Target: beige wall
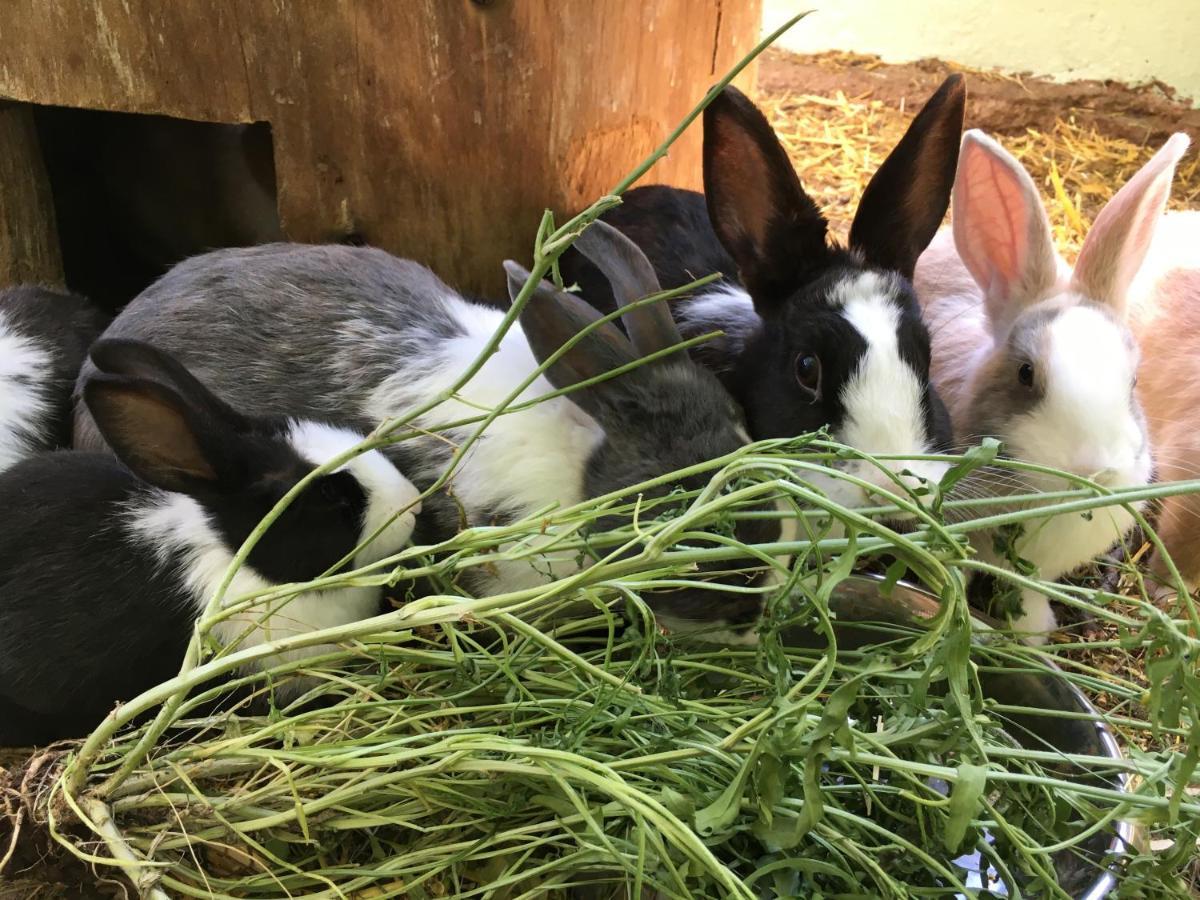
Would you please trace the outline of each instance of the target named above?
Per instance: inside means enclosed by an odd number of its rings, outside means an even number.
[[[1157,78],[1200,102],[1200,0],[807,0],[764,0],[764,27],[768,32],[805,7],[816,10],[781,39],[782,46],[800,52],[846,50],[880,55],[887,62],[901,62],[933,56],[975,67],[1034,73],[1061,79],[1113,79],[1135,83]]]

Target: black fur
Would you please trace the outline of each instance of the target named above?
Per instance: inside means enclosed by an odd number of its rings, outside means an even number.
[[[624,195],[623,202],[606,213],[602,220],[617,228],[634,241],[653,264],[660,284],[667,288],[678,287],[715,272],[721,272],[727,281],[736,282],[737,266],[721,244],[711,226],[703,194],[659,185],[650,185],[633,189]],[[566,287],[577,283],[581,296],[603,313],[613,312],[617,307],[608,279],[572,246],[560,258],[560,267]]]
[[[187,600],[171,567],[159,566],[149,550],[132,544],[119,525],[121,506],[147,490],[110,456],[62,451],[27,459],[0,475],[0,582],[0,699],[9,714],[0,718],[0,744],[17,746],[84,734],[120,702],[177,673],[190,632]]]
[[[826,221],[804,190],[766,118],[736,89],[728,88],[705,110],[705,195],[662,186],[635,188],[603,219],[626,233],[647,253],[664,288],[674,288],[719,271],[727,284],[743,285],[753,300],[753,311],[732,306],[720,315],[684,296],[676,304],[676,316],[686,337],[721,329],[726,335],[692,350],[693,358],[718,373],[745,410],[752,438],[789,436],[829,426],[836,430],[845,415],[839,388],[853,372],[866,346],[831,297],[836,286],[870,270],[892,278],[894,301],[900,313],[899,340],[902,356],[925,386],[925,430],[933,447],[949,447],[952,438],[946,409],[929,382],[929,337],[909,282],[916,260],[945,216],[955,172],[965,96],[960,75],[950,76],[919,114],[867,187],[853,224],[849,250],[828,241]],[[561,264],[565,283],[578,282],[585,297],[604,311],[614,302],[604,280],[580,254],[566,253]],[[815,401],[795,380],[796,362],[807,352],[819,357],[823,388]]]
[[[74,451],[47,453],[23,460],[0,477],[0,634],[0,745],[25,745],[81,735],[95,726],[115,706],[177,673],[197,610],[181,581],[184,559],[158,557],[155,547],[140,543],[126,522],[132,510],[155,501],[158,489],[183,489],[200,503],[231,553],[237,549],[284,493],[313,468],[285,441],[283,420],[247,420],[210,395],[180,367],[148,348],[126,341],[101,341],[92,358],[103,370],[86,383],[84,394],[97,422],[120,456]],[[310,580],[330,568],[360,543],[367,498],[356,478],[346,471],[320,477],[287,509],[250,553],[247,565],[276,584]],[[171,430],[181,420],[193,434],[182,438]],[[144,422],[137,414],[152,411]]]
[[[41,387],[45,396],[49,398],[52,411],[49,418],[37,431],[45,438],[39,449],[51,449],[70,446],[71,440],[72,403],[71,396],[75,381],[91,344],[107,326],[111,318],[87,299],[75,294],[34,286],[19,286],[0,291],[0,323],[21,336],[32,339],[52,354],[52,371]]]

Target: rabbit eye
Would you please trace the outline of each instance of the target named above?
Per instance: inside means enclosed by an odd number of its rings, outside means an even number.
[[[1019,366],[1017,374],[1019,382],[1026,387],[1032,387],[1034,382],[1034,368],[1032,364],[1028,362],[1024,362]]]
[[[797,382],[802,390],[809,395],[810,401],[814,403],[820,398],[821,377],[822,373],[820,360],[815,354],[807,353],[802,353],[796,358],[795,369],[795,374]]]

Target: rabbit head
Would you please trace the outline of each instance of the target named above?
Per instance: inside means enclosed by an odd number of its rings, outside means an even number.
[[[965,96],[962,77],[954,74],[935,93],[867,185],[850,231],[848,248],[839,247],[827,237],[827,220],[803,189],[785,151],[763,114],[738,90],[727,87],[704,112],[704,179],[709,216],[718,238],[736,264],[745,291],[746,311],[758,327],[744,330],[736,364],[728,380],[745,408],[751,433],[757,438],[794,435],[828,426],[835,439],[869,454],[919,455],[947,447],[951,438],[948,413],[929,379],[930,340],[910,283],[918,256],[936,232],[948,205],[961,133]],[[884,470],[866,461],[845,461],[839,465],[870,485],[895,491],[895,480],[914,488],[924,479],[936,482],[946,470],[942,463],[888,462]],[[871,491],[837,477],[822,478],[820,487],[834,499],[852,507],[869,504]],[[688,305],[702,315],[708,297]]]
[[[1143,415],[1134,388],[1140,353],[1127,323],[1127,291],[1144,258],[1168,197],[1174,166],[1188,145],[1187,136],[1175,135],[1106,205],[1090,229],[1073,272],[1065,268],[1054,249],[1049,223],[1033,181],[1021,165],[993,140],[975,130],[964,136],[953,200],[953,233],[957,253],[981,290],[992,342],[972,367],[959,429],[966,440],[990,435],[1003,440],[1008,455],[1090,478],[1108,486],[1141,485],[1151,477],[1151,454]]]
[[[361,443],[361,435],[309,421],[243,416],[213,394],[173,357],[139,341],[108,338],[97,341],[90,353],[98,372],[84,383],[83,398],[104,437],[119,458],[138,478],[168,494],[147,513],[146,529],[153,530],[155,517],[177,530],[183,527],[171,514],[174,494],[189,498],[199,515],[190,519],[196,529],[212,529],[228,552],[235,552],[269,511],[302,479],[318,466]],[[246,562],[261,577],[278,584],[317,578],[358,548],[352,562],[359,567],[396,553],[408,539],[417,505],[415,489],[381,453],[368,450],[311,482],[261,537]],[[196,543],[190,535],[178,534],[181,543]]]
[[[674,352],[571,391],[567,397],[600,425],[604,435],[593,449],[585,467],[584,493],[590,497],[604,495],[724,456],[750,442],[739,407],[715,375],[690,359],[686,352]],[[520,315],[521,326],[537,361],[548,364],[544,375],[555,388],[564,389],[601,377],[679,344],[682,339],[665,301],[626,310],[622,316],[628,337],[581,298],[540,282]],[[642,252],[623,234],[603,222],[594,222],[574,243],[606,276],[621,307],[660,291],[658,280]],[[680,619],[749,621],[759,611],[757,602],[740,604],[731,614],[728,597],[703,587],[668,592],[671,598],[655,605]],[[738,521],[735,536],[744,543],[763,543],[778,539],[781,525],[773,519]],[[701,489],[713,475],[710,470],[661,485],[644,493],[647,500],[663,496],[678,488]],[[530,273],[508,260],[509,291],[514,300]]]

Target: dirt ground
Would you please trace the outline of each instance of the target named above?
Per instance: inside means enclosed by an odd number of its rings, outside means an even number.
[[[789,152],[808,191],[823,205],[837,234],[844,235],[866,182],[906,129],[913,115],[949,73],[964,72],[968,96],[965,127],[982,129],[998,138],[1026,167],[1042,189],[1057,241],[1069,258],[1077,250],[1097,211],[1174,131],[1185,131],[1194,143],[1178,170],[1171,202],[1174,208],[1200,208],[1200,111],[1175,100],[1170,89],[1158,83],[1135,87],[1109,82],[1086,81],[1058,84],[1041,79],[972,70],[934,59],[903,65],[885,65],[876,58],[842,53],[802,56],[770,50],[759,69],[759,99]]]
[[[840,54],[803,56],[771,51],[760,66],[760,100],[786,144],[807,188],[829,213],[836,234],[847,227],[864,184],[904,130],[915,111],[950,71],[966,71],[969,91],[967,124],[995,134],[1024,162],[1039,183],[1045,185],[1048,207],[1059,240],[1067,250],[1076,249],[1092,218],[1107,199],[1171,132],[1184,130],[1200,143],[1200,111],[1180,104],[1162,84],[1136,87],[1088,81],[1063,84],[962,69],[934,59],[908,65],[886,65],[873,58]],[[78,900],[134,896],[114,881],[99,883],[87,866],[57,848],[26,823],[11,859],[0,867],[0,900]],[[29,759],[25,753],[0,754],[0,801],[8,804],[10,828],[0,819],[0,861],[10,849],[11,817],[21,805],[21,782]],[[1179,169],[1173,205],[1200,207],[1200,156],[1194,148]]]

